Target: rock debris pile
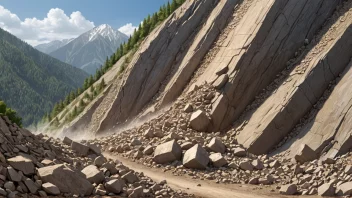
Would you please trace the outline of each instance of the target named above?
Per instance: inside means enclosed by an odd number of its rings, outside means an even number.
[[[12,124],[7,117],[0,117],[0,139],[1,143],[0,152],[0,196],[12,198],[37,196],[44,197],[53,196],[76,197],[92,196],[96,195],[101,196],[115,196],[140,198],[141,197],[192,197],[184,193],[172,190],[165,182],[157,183],[145,176],[141,173],[135,172],[117,161],[111,161],[102,156],[100,149],[96,144],[85,144],[73,141],[66,137],[62,143],[60,140],[45,136],[41,134],[35,135],[23,128],[19,128],[16,124]]]

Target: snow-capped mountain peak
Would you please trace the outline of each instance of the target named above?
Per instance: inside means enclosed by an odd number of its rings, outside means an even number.
[[[109,41],[112,41],[117,38],[122,36],[121,35],[122,33],[117,30],[115,30],[110,26],[106,24],[103,24],[94,28],[90,31],[88,32],[89,34],[89,41],[96,39],[98,36],[99,35],[107,39],[109,39]]]
[[[72,65],[80,68],[91,74],[95,73],[97,68],[104,64],[107,56],[110,56],[117,51],[116,50],[120,45],[128,40],[128,36],[106,24],[103,24],[92,29],[84,33],[66,45],[50,53],[50,55],[56,58]]]

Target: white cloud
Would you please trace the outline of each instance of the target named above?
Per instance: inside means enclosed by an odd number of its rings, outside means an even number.
[[[137,26],[133,26],[132,23],[127,23],[127,24],[119,28],[118,30],[123,33],[129,36],[133,34],[134,30],[138,28]]]
[[[32,45],[49,42],[55,40],[59,40],[71,38],[76,37],[85,32],[91,29],[95,26],[94,23],[88,20],[78,11],[74,12],[69,16],[66,15],[62,9],[56,8],[50,9],[46,17],[42,20],[35,18],[27,18],[22,21],[16,14],[12,13],[4,7],[0,5],[0,27],[6,30],[25,41]]]

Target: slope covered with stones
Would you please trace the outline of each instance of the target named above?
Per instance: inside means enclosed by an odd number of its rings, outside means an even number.
[[[141,173],[137,173],[120,163],[109,160],[102,156],[99,147],[93,144],[82,144],[65,138],[63,143],[58,139],[48,137],[41,134],[35,135],[25,129],[19,128],[16,124],[12,124],[7,117],[0,116],[0,138],[1,142],[0,155],[0,196],[11,197],[28,197],[37,196],[44,197],[53,196],[76,197],[80,196],[103,195],[129,197],[188,197],[188,195],[173,191],[163,183],[157,184]]]
[[[94,122],[94,127],[87,132],[106,137],[89,141],[101,145],[104,150],[139,160],[147,166],[159,167],[178,175],[190,175],[196,179],[207,179],[227,183],[247,183],[255,185],[277,185],[282,194],[295,194],[310,195],[319,194],[324,196],[351,195],[352,187],[350,154],[351,144],[351,93],[349,89],[351,74],[352,41],[351,16],[352,0],[341,1],[319,0],[314,1],[296,0],[230,0],[226,1],[206,0],[189,0],[148,36],[140,47],[114,90],[108,90],[106,95],[112,103],[93,109],[94,113],[100,115]],[[131,125],[128,130],[122,130],[125,125],[141,118],[147,118],[139,126]]]

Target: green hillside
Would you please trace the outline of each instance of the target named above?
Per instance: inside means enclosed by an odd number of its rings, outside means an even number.
[[[81,86],[88,75],[83,71],[53,58],[37,50],[4,30],[0,29],[0,99],[3,100],[10,106],[17,111],[22,118],[25,127],[40,120],[46,112],[53,108],[53,104],[61,99],[69,92],[76,89]]]

